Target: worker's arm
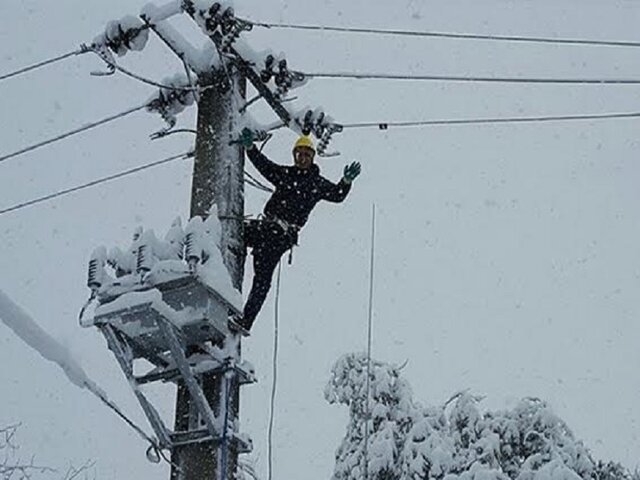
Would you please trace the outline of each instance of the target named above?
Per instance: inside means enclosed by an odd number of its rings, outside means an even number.
[[[282,180],[286,173],[286,168],[273,162],[264,155],[252,144],[246,151],[248,157],[251,162],[264,178],[275,186],[277,186]]]
[[[328,201],[337,203],[341,202],[345,199],[351,188],[351,184],[360,173],[361,167],[358,162],[354,162],[351,164],[344,167],[344,175],[338,184],[334,184],[326,179],[322,179],[321,189],[324,199]]]
[[[336,184],[322,178],[320,185],[320,189],[323,199],[330,202],[339,203],[343,201],[347,196],[351,188],[351,183],[349,183],[343,178]]]

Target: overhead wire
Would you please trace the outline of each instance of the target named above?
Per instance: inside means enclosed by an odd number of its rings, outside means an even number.
[[[119,113],[85,125],[51,138],[31,145],[6,155],[0,156],[0,163],[23,154],[40,148],[80,133],[119,119],[141,110],[147,108],[148,104],[146,103],[136,107],[134,107]]]
[[[166,90],[185,91],[185,90],[197,92],[198,87],[193,85],[185,86],[180,86],[164,84],[131,71],[113,61],[103,54],[98,49],[93,46],[88,46],[87,49],[98,56],[103,61],[107,64],[107,66],[115,71],[118,71],[131,78],[143,83]]]
[[[315,79],[342,79],[365,80],[391,80],[414,81],[436,81],[490,83],[519,83],[542,84],[572,84],[605,85],[640,85],[640,79],[592,78],[548,78],[514,77],[474,76],[400,74],[345,72],[306,72],[300,71],[298,72],[308,78]]]
[[[0,81],[1,81],[26,73],[30,71],[38,69],[61,61],[69,58],[73,56],[79,55],[88,52],[85,48],[81,47],[81,48],[34,64],[20,68],[20,69],[1,75],[0,76]]]
[[[604,114],[581,114],[573,115],[518,117],[506,117],[463,119],[443,119],[416,121],[365,122],[339,124],[345,129],[377,128],[385,131],[388,127],[410,127],[452,125],[487,124],[512,123],[546,122],[567,121],[584,121],[610,119],[640,118],[640,111],[638,112],[606,113]]]
[[[395,36],[425,37],[454,39],[500,41],[555,44],[601,46],[630,47],[640,47],[640,42],[633,41],[599,40],[543,37],[533,37],[510,35],[497,35],[442,32],[388,29],[363,28],[300,24],[255,22],[249,21],[255,26],[273,29],[291,29],[313,31],[320,31]]]
[[[104,177],[73,187],[68,188],[63,190],[14,205],[0,210],[0,215],[15,211],[59,197],[117,179],[151,168],[180,159],[185,159],[193,156],[195,152],[188,152],[146,164],[118,173]],[[246,182],[258,189],[271,193],[273,190],[257,181],[254,185],[247,178]],[[248,172],[244,172],[249,176]]]
[[[62,190],[34,199],[11,206],[0,210],[0,215],[15,211],[59,197],[117,179],[145,170],[161,165],[172,162],[179,159],[184,159],[192,157],[194,153],[191,151],[173,156],[167,158],[149,163],[130,169],[85,183],[80,185]]]

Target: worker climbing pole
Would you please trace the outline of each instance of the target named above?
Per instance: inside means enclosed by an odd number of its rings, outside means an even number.
[[[342,179],[336,185],[321,176],[319,167],[314,161],[316,150],[309,136],[303,135],[296,142],[292,151],[294,164],[290,166],[279,165],[271,161],[255,147],[253,132],[245,128],[242,132],[240,142],[247,150],[248,157],[257,170],[275,187],[275,191],[265,205],[263,218],[247,222],[245,230],[246,245],[252,248],[254,271],[253,284],[243,311],[243,315],[235,320],[245,329],[250,330],[270,288],[274,270],[283,254],[297,245],[299,232],[306,223],[315,205],[322,200],[339,203],[347,197],[353,181],[360,173],[360,164],[355,162],[345,167]]]

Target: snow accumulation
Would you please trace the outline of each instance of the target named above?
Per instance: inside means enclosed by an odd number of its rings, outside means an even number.
[[[221,227],[217,216],[217,212],[214,208],[208,218],[204,221],[199,217],[193,217],[183,229],[181,219],[176,219],[162,240],[157,238],[153,230],[136,229],[131,245],[126,250],[115,246],[107,255],[105,247],[97,248],[91,257],[89,287],[95,289],[100,299],[111,299],[131,292],[148,291],[118,299],[119,303],[111,302],[110,308],[118,309],[144,301],[154,302],[160,294],[154,287],[165,282],[193,275],[203,284],[217,292],[221,297],[238,310],[242,310],[242,298],[240,292],[234,288],[220,251]],[[105,313],[103,305],[100,312]]]
[[[159,6],[153,3],[146,4],[141,11],[141,15],[145,17],[150,23],[154,24],[165,20],[182,12],[182,2],[179,0],[173,0],[163,5]]]
[[[442,407],[425,407],[414,400],[408,383],[401,377],[400,368],[382,362],[371,361],[369,405],[366,401],[367,357],[363,354],[349,354],[339,359],[333,367],[331,379],[325,389],[327,402],[349,406],[350,416],[346,434],[336,453],[336,461],[333,480],[362,480],[365,464],[364,440],[366,424],[368,429],[367,466],[370,478],[378,480],[416,480],[420,479],[455,480],[639,480],[640,474],[633,475],[614,462],[596,462],[581,441],[577,440],[566,424],[554,414],[546,403],[536,398],[524,398],[511,410],[484,413],[478,406],[480,399],[466,392],[459,393]]]
[[[72,356],[68,350],[38,325],[34,319],[0,290],[0,321],[6,325],[29,346],[39,353],[43,358],[56,364],[62,369],[69,380],[78,387],[88,389],[101,398],[107,398],[105,393],[91,380],[80,365]]]
[[[130,15],[118,20],[110,21],[107,25],[104,32],[93,39],[93,46],[103,48],[108,47],[119,56],[123,56],[131,50],[136,51],[142,51],[148,42],[149,33],[144,24],[139,18]]]
[[[220,63],[216,52],[211,48],[211,41],[207,38],[204,48],[200,49],[194,46],[176,29],[168,21],[162,21],[155,24],[155,29],[162,38],[169,43],[171,47],[177,54],[181,56],[190,68],[197,73],[210,71],[213,68],[219,67]]]

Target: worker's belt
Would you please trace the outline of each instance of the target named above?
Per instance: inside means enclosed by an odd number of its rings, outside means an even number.
[[[297,225],[287,222],[277,217],[271,216],[267,216],[263,219],[268,222],[274,223],[281,227],[286,233],[293,233],[297,234],[300,231],[301,227]]]

